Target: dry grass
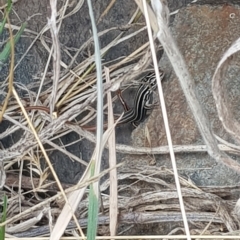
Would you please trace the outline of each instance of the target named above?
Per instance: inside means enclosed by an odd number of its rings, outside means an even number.
[[[65,14],[68,3],[66,0],[61,10],[56,12],[56,1],[52,1],[52,12],[51,21],[37,34],[28,30],[29,34],[36,36],[31,45],[17,64],[15,69],[26,55],[38,38],[49,53],[49,57],[41,80],[38,83],[38,93],[33,92],[33,85],[25,86],[16,84],[16,89],[22,89],[28,93],[28,99],[17,99],[17,92],[13,89],[15,98],[11,99],[3,116],[5,120],[10,121],[13,125],[0,134],[0,139],[13,134],[19,130],[23,131],[22,137],[9,148],[0,150],[0,159],[4,161],[4,169],[0,170],[8,175],[4,190],[8,196],[8,212],[7,221],[0,225],[8,224],[7,233],[10,239],[11,235],[28,237],[37,236],[50,236],[49,225],[52,232],[63,230],[68,225],[65,233],[74,238],[79,235],[84,236],[82,229],[87,229],[87,220],[88,200],[85,195],[88,186],[110,172],[110,178],[100,184],[100,192],[110,191],[111,195],[101,194],[105,214],[99,214],[99,231],[115,235],[117,223],[123,230],[119,235],[139,224],[178,222],[183,221],[180,213],[179,196],[173,183],[174,175],[169,169],[146,166],[136,166],[132,168],[122,166],[117,170],[115,150],[129,155],[144,154],[164,154],[169,153],[168,145],[160,148],[139,148],[116,144],[111,139],[107,145],[107,140],[113,137],[112,133],[114,128],[113,119],[109,119],[109,127],[103,138],[102,150],[104,146],[109,148],[110,158],[110,168],[90,178],[89,163],[72,154],[66,150],[66,145],[56,145],[55,140],[72,132],[76,133],[81,137],[96,143],[95,135],[89,131],[86,126],[96,118],[96,109],[92,108],[96,100],[96,68],[94,55],[90,56],[73,68],[74,59],[93,42],[92,38],[82,45],[68,66],[61,62],[57,31],[61,26],[62,20],[81,10],[83,1],[79,1],[71,13]],[[190,233],[196,235],[199,239],[204,235],[210,239],[217,239],[216,235],[228,237],[222,233],[237,230],[235,215],[229,212],[235,204],[233,200],[223,201],[221,197],[229,196],[236,187],[217,189],[199,189],[195,185],[176,175],[175,179],[179,180],[187,214],[184,216],[191,224]],[[146,43],[128,56],[109,63],[102,74],[104,95],[109,94],[138,76],[141,71],[148,68],[151,62],[150,44]],[[81,164],[86,170],[76,186],[65,186],[60,183],[48,157],[48,150],[57,150]],[[207,151],[219,161],[232,166],[233,160],[223,155],[219,155],[218,149],[239,154],[239,147],[225,142],[218,146],[214,140],[207,147],[203,146],[172,146],[172,152],[194,152]],[[136,11],[125,27],[127,29],[137,25],[139,29],[130,34],[120,33],[113,41],[99,51],[102,57],[115,46],[146,30],[145,26],[137,22],[139,10]],[[44,81],[50,59],[54,60],[52,85]],[[168,236],[158,236],[157,238],[167,238],[171,239],[171,235],[185,233],[186,229],[176,228],[171,231]],[[157,21],[157,17],[152,10],[151,26],[156,32],[160,28]],[[52,35],[52,48],[47,47],[48,38],[44,35],[50,28]],[[23,175],[23,163],[28,164],[29,178]],[[118,29],[114,27],[98,33],[98,37]],[[148,190],[141,194],[135,194],[133,198],[130,193],[136,193],[141,191],[139,183]],[[40,162],[44,158],[50,165],[43,169]],[[13,173],[12,166],[16,163],[20,163],[20,168]],[[47,179],[50,169],[56,181],[51,181]],[[100,22],[109,11],[108,7],[99,18]],[[76,120],[80,112],[86,113],[82,119]],[[70,221],[76,208],[77,208],[75,221]],[[111,109],[111,101],[102,107]],[[103,226],[110,223],[111,229],[106,230]],[[156,238],[152,236],[141,236],[142,239]],[[215,139],[210,132],[206,139]],[[58,223],[54,226],[53,218],[58,218]],[[174,239],[183,238],[187,236],[174,236]],[[195,115],[197,122],[201,125],[201,120]],[[138,236],[126,236],[127,240]],[[53,149],[46,149],[46,143]],[[97,156],[94,151],[92,160]],[[1,91],[6,87],[3,83]],[[179,77],[184,82],[180,72]],[[113,97],[112,102],[117,98]],[[221,225],[224,231],[221,232]],[[115,3],[111,1],[111,6]],[[130,184],[125,184],[127,180]]]

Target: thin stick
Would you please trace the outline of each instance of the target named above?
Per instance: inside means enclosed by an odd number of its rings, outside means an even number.
[[[118,214],[118,190],[117,173],[117,169],[113,168],[109,175],[110,181],[110,191],[109,208],[109,212],[110,222],[109,226],[110,230],[110,234],[113,236],[116,235],[117,230]],[[111,168],[115,166],[116,166],[117,162],[116,157],[116,147],[115,132],[115,128],[112,133],[109,137],[108,143],[109,147],[109,167]],[[108,123],[109,128],[113,126],[114,122],[112,101],[111,92],[108,92],[107,96],[108,104]],[[109,71],[109,70],[106,66],[105,68],[106,78],[106,82],[110,82]]]
[[[186,234],[188,240],[191,240],[191,238],[188,224],[184,205],[183,200],[179,178],[176,163],[175,155],[173,149],[173,145],[170,130],[168,119],[165,102],[164,98],[163,93],[161,82],[157,60],[152,33],[149,17],[148,12],[146,0],[143,0],[143,5],[146,21],[148,33],[150,44],[154,66],[157,82],[159,95],[161,106],[164,123],[165,127],[168,144],[169,146],[170,156],[172,164],[174,175],[177,191],[179,199],[180,206],[183,219],[184,226]]]

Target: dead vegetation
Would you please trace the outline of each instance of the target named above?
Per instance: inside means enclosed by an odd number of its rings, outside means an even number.
[[[1,140],[22,130],[22,137],[7,149],[1,149],[0,158],[3,163],[1,184],[3,188],[2,193],[8,195],[8,209],[7,220],[0,225],[7,225],[7,236],[23,237],[48,236],[52,233],[51,239],[58,239],[58,235],[64,230],[61,224],[66,225],[66,236],[83,236],[87,227],[88,197],[87,187],[92,183],[97,181],[111,170],[118,168],[117,172],[102,183],[100,187],[102,208],[100,208],[98,233],[104,235],[127,235],[138,224],[177,223],[182,222],[181,208],[179,204],[179,195],[181,191],[186,211],[185,219],[190,223],[189,230],[192,235],[238,235],[238,205],[236,205],[236,196],[233,192],[238,192],[238,185],[224,188],[204,188],[200,189],[190,182],[175,174],[170,169],[147,166],[138,166],[124,168],[124,164],[116,165],[116,161],[109,157],[111,167],[91,177],[89,170],[93,160],[98,159],[94,150],[92,160],[87,162],[66,150],[66,145],[56,145],[55,140],[74,131],[81,137],[96,143],[96,136],[86,128],[97,118],[97,110],[94,106],[97,95],[95,54],[91,55],[75,67],[71,67],[77,55],[87,50],[94,41],[93,37],[84,43],[72,59],[68,66],[61,62],[57,30],[61,25],[62,20],[81,10],[83,1],[79,1],[70,13],[65,14],[68,5],[68,1],[57,11],[54,2],[50,0],[52,13],[51,20],[35,38],[28,50],[40,38],[43,45],[49,53],[49,60],[53,57],[53,73],[50,81],[45,81],[47,72],[44,72],[41,80],[32,85],[26,86],[15,84],[12,97],[2,117],[12,124],[0,136]],[[166,6],[161,15],[154,13],[160,1],[155,1],[156,5],[150,13],[150,21],[152,28],[158,37],[173,64],[188,100],[201,133],[207,146],[171,146],[171,139],[169,140],[171,156],[174,164],[174,150],[180,152],[207,151],[216,160],[239,172],[239,165],[227,155],[219,150],[239,154],[239,147],[222,141],[222,145],[217,145],[217,141],[210,128],[208,123],[194,94],[194,86],[183,60],[175,47],[168,28],[168,14]],[[104,96],[130,84],[130,80],[135,79],[152,64],[150,45],[148,41],[128,56],[109,63],[102,63],[105,68],[102,75]],[[48,153],[51,149],[55,149],[81,164],[86,171],[77,184],[73,186],[65,185],[60,183],[48,157]],[[98,33],[99,37],[111,31],[119,31],[118,36],[98,53],[102,57],[115,46],[146,30],[144,23],[138,23],[140,11],[138,8],[126,26],[108,29]],[[106,145],[110,153],[115,155],[114,151],[130,154],[164,154],[169,153],[169,148],[165,146],[161,148],[139,148],[115,144],[111,145],[112,141],[106,143],[114,130],[113,117],[112,122],[101,139],[105,144],[101,145],[100,150]],[[226,114],[221,110],[230,109],[227,105],[223,105],[223,99],[218,99],[222,90],[220,82],[224,72],[220,63],[213,78],[215,100],[226,130],[237,139],[238,123],[234,121],[228,124],[230,113]],[[177,227],[170,230],[169,235],[186,234],[186,228]],[[52,49],[48,47],[49,38],[44,35],[49,29],[52,34]],[[25,92],[25,98],[19,99],[17,93],[19,89]],[[137,26],[137,30],[130,34],[121,29],[129,29]],[[104,104],[103,109],[110,109],[108,115],[112,115],[110,103]],[[6,93],[6,80],[1,86],[1,92]],[[55,182],[47,179],[50,172],[55,176]],[[42,158],[48,162],[48,166],[43,168],[41,162]],[[110,9],[106,9],[99,19],[100,22]],[[113,205],[116,201],[116,195],[118,200],[118,209],[114,209]],[[143,12],[144,8],[140,1],[135,0]],[[113,222],[114,217],[115,223],[110,229],[105,226]],[[69,221],[75,211],[75,221]],[[176,188],[175,183],[176,179],[181,184]],[[119,182],[114,188],[110,185],[114,182]],[[235,50],[239,48],[238,40],[235,44]],[[22,59],[27,55],[28,51],[23,54]],[[29,30],[25,34],[34,34]],[[18,168],[12,168],[17,162]],[[117,223],[121,231],[116,230]],[[112,102],[117,98],[113,95]],[[27,168],[28,176],[24,172]],[[230,128],[234,125],[234,131]],[[6,173],[6,181],[3,174]],[[83,117],[79,118],[80,112]]]

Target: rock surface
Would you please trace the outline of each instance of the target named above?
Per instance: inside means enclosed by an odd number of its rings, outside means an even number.
[[[228,141],[232,140],[225,131],[218,117],[211,89],[211,79],[217,65],[223,54],[239,36],[240,16],[240,8],[235,5],[224,5],[216,6],[204,5],[200,6],[196,5],[181,9],[175,17],[171,30],[175,40],[181,51],[195,83],[197,96],[209,120],[214,133]],[[195,123],[193,116],[189,108],[183,93],[166,55],[165,54],[161,60],[160,64],[166,74],[166,78],[163,83],[164,93],[173,143],[176,145],[180,145],[193,144],[191,145],[203,144],[203,141]],[[184,153],[182,154],[176,154],[177,164],[180,169],[186,169],[185,173],[192,176],[193,180],[201,185],[222,185],[238,183],[240,179],[239,176],[220,164],[216,164],[207,154],[192,154]],[[143,126],[135,130],[132,137],[135,146],[146,146],[145,127],[149,131],[152,147],[167,145],[162,115],[160,108],[156,108]],[[240,115],[239,106],[240,95],[239,66],[239,56],[237,53],[232,63],[230,74],[224,79],[229,90],[229,95],[236,118],[239,119]],[[165,165],[171,168],[170,159],[165,155],[156,158],[157,166]],[[199,170],[203,168],[207,168],[204,170]]]

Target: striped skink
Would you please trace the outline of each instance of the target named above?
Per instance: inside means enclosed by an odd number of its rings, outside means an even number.
[[[155,73],[149,73],[141,80],[140,85],[135,95],[134,100],[133,108],[126,111],[125,112],[122,118],[118,123],[118,124],[131,123],[136,127],[145,117],[148,110],[153,108],[152,99],[153,92],[156,88],[157,84],[156,85],[156,80]],[[27,110],[41,110],[45,111],[49,113],[49,108],[42,106],[29,106],[24,108]],[[96,129],[96,126],[81,126],[82,128],[87,130],[92,131]],[[164,75],[164,74],[161,70],[160,75],[161,80],[163,79]],[[76,125],[73,123],[69,122],[68,123]],[[104,127],[107,127],[107,123],[106,126],[104,123]]]
[[[142,79],[139,87],[135,95],[133,108],[125,112],[122,118],[118,123],[118,124],[131,122],[134,126],[136,126],[145,118],[147,111],[148,110],[153,108],[153,104],[151,104],[153,91],[155,90],[157,85],[156,80],[155,73],[149,73]],[[164,75],[164,74],[161,70],[160,75],[161,80],[163,79]]]

